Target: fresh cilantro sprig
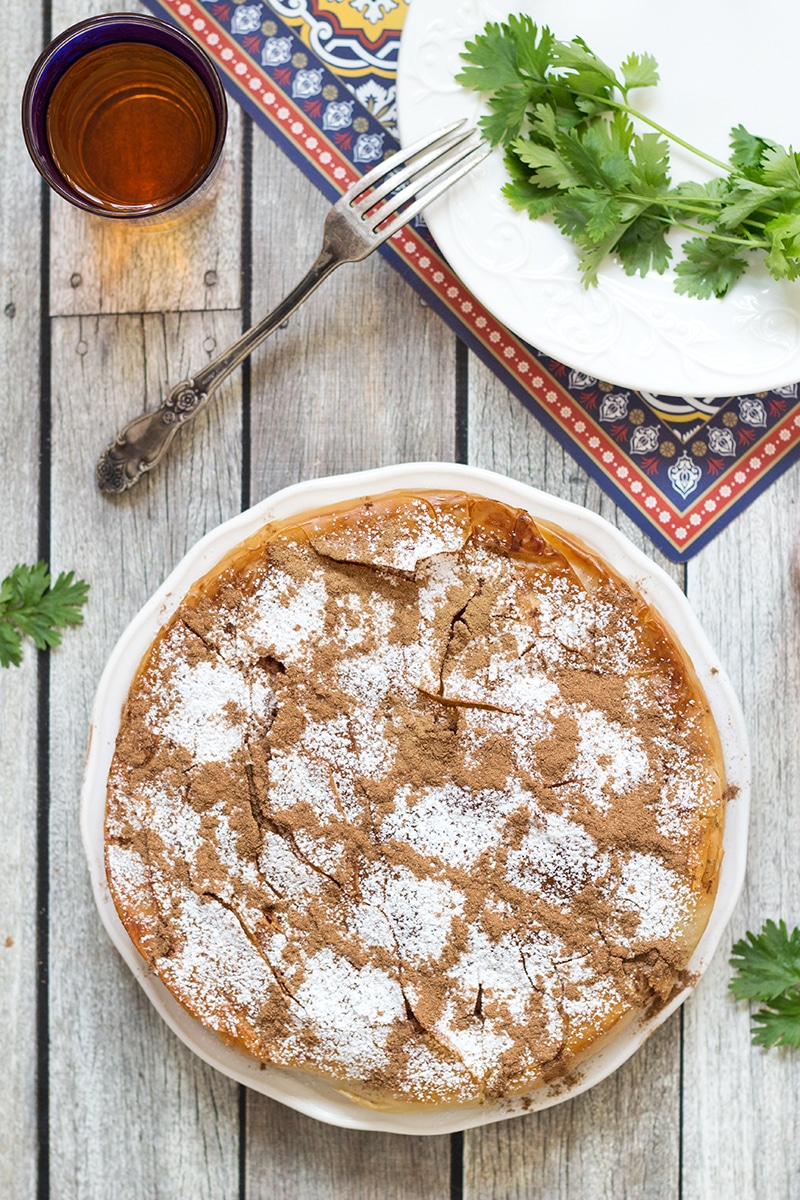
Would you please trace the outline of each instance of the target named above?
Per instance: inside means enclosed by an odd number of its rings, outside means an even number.
[[[657,63],[651,54],[629,54],[617,72],[600,59],[580,37],[563,43],[545,26],[539,28],[528,15],[488,24],[461,52],[465,65],[456,79],[466,87],[488,94],[489,113],[479,122],[489,143],[504,146],[509,179],[503,191],[512,206],[535,218],[548,213],[579,249],[583,284],[596,285],[598,268],[609,253],[617,256],[628,274],[664,273],[673,256],[665,234],[674,226],[693,234],[683,243],[683,258],[675,265],[675,291],[697,297],[724,296],[745,270],[751,253],[759,251],[774,279],[800,277],[800,155],[739,126],[731,131],[731,157],[728,163],[713,158],[631,106],[630,92],[658,83]],[[679,144],[724,173],[707,183],[672,184],[669,161],[670,143]]]
[[[59,574],[58,578],[53,582],[47,565],[43,561],[32,565],[18,564],[0,584],[0,667],[19,666],[22,655],[22,635],[29,636],[40,650],[61,644],[61,628],[80,624],[83,619],[81,609],[87,598],[88,584],[81,580],[75,580],[73,572]]]
[[[800,1048],[800,928],[795,928],[790,935],[784,921],[767,920],[758,936],[750,932],[733,946],[730,962],[737,972],[728,986],[737,1000],[755,1000],[764,1005],[753,1015],[752,1042],[767,1048],[778,1045],[786,1045]]]

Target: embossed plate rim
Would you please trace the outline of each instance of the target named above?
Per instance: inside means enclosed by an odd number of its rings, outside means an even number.
[[[296,483],[278,492],[211,531],[192,548],[135,617],[116,644],[99,681],[91,717],[89,743],[81,796],[81,831],[96,904],[107,933],[160,1015],[171,1029],[197,1056],[229,1077],[318,1120],[346,1128],[420,1135],[460,1131],[554,1105],[585,1091],[621,1065],[692,991],[687,987],[656,1015],[637,1019],[609,1041],[581,1066],[574,1081],[539,1089],[528,1104],[521,1098],[486,1105],[407,1113],[387,1113],[365,1108],[341,1095],[322,1079],[297,1071],[266,1067],[222,1042],[181,1007],[135,949],[117,914],[106,883],[104,864],[104,820],[107,780],[123,705],[137,668],[160,627],[168,620],[191,585],[214,567],[232,548],[268,522],[345,501],[396,489],[458,490],[487,495],[560,525],[598,553],[660,610],[691,657],[720,731],[728,782],[739,790],[728,806],[723,844],[725,852],[717,895],[709,923],[688,967],[698,978],[709,963],[737,901],[744,880],[751,766],[743,714],[726,674],[683,593],[666,574],[605,519],[581,507],[494,472],[450,463],[411,463]]]

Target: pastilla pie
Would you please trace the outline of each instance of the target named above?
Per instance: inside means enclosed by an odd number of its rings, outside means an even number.
[[[709,917],[718,878],[726,789],[718,734],[691,664],[658,614],[610,568],[567,535],[497,501],[455,492],[394,492],[265,527],[193,587],[151,646],[130,688],[109,777],[105,828],[107,879],[118,913],[134,944],[181,1005],[226,1042],[271,1065],[317,1073],[356,1101],[386,1109],[463,1105],[523,1094],[560,1077],[642,1011],[662,1005],[686,984],[686,965]]]

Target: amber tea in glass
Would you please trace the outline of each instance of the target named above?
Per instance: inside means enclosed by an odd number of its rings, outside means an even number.
[[[206,54],[181,31],[158,19],[130,14],[119,14],[84,22],[65,33],[50,46],[31,73],[23,106],[23,122],[28,146],[39,170],[54,188],[78,206],[106,216],[136,218],[170,213],[203,190],[220,156],[225,129],[226,106],[218,76]]]
[[[214,108],[202,82],[186,64],[162,48],[132,41],[98,47],[72,64],[55,87],[47,110],[47,136],[53,158],[62,175],[82,194],[101,207],[121,208],[157,206],[171,203],[193,187],[203,173],[213,151],[216,131]]]

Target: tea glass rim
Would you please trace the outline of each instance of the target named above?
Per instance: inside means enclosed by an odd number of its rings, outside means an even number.
[[[227,128],[227,103],[224,89],[215,65],[205,50],[177,26],[150,15],[120,12],[90,17],[67,28],[48,43],[31,69],[24,90],[22,104],[22,125],[25,142],[34,165],[50,187],[74,206],[108,219],[140,222],[149,217],[170,213],[204,188],[218,165],[224,145]],[[213,150],[201,175],[179,195],[157,204],[131,205],[117,211],[102,207],[71,186],[59,169],[51,151],[46,129],[47,110],[54,90],[66,69],[81,58],[100,47],[126,41],[158,46],[180,58],[198,77],[208,93],[215,113],[216,133]]]

